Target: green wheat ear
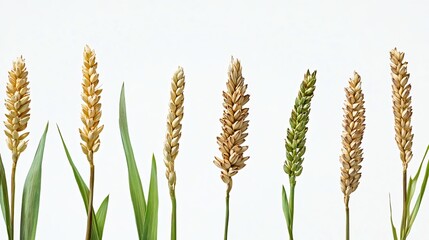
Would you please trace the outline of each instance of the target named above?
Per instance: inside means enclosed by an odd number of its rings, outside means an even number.
[[[289,122],[291,127],[287,129],[287,137],[285,142],[286,152],[286,156],[287,158],[284,165],[284,170],[289,176],[293,180],[303,172],[302,163],[304,160],[304,154],[306,150],[305,144],[306,142],[306,133],[308,129],[307,124],[309,121],[309,117],[311,102],[315,88],[317,70],[310,74],[308,69],[301,84],[300,89],[293,108]]]

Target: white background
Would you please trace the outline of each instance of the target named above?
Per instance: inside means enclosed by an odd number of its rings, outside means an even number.
[[[84,178],[88,180],[88,164],[79,147],[80,105],[82,52],[86,43],[96,50],[101,83],[104,130],[101,135],[101,149],[95,156],[96,168],[95,204],[97,208],[104,197],[111,194],[104,239],[138,239],[129,192],[126,165],[118,129],[118,106],[121,83],[125,81],[129,123],[136,157],[146,193],[148,189],[151,153],[156,153],[159,172],[159,239],[169,239],[170,225],[170,203],[162,155],[171,76],[178,66],[183,66],[186,74],[185,111],[180,151],[177,162],[178,239],[223,239],[225,187],[212,161],[219,153],[216,143],[221,127],[218,120],[222,114],[222,92],[225,88],[226,75],[231,55],[242,60],[244,76],[248,85],[250,115],[248,165],[234,177],[234,185],[231,196],[230,239],[287,239],[287,230],[281,206],[281,184],[288,184],[288,179],[282,168],[285,157],[284,139],[292,106],[304,73],[307,69],[318,70],[317,86],[312,104],[303,174],[297,179],[295,231],[296,239],[344,239],[344,219],[343,198],[340,188],[339,155],[344,88],[355,69],[362,76],[367,112],[367,129],[363,140],[364,156],[361,184],[350,200],[352,239],[391,239],[388,198],[391,192],[396,224],[399,228],[401,205],[401,163],[394,138],[389,52],[394,46],[405,52],[411,75],[413,106],[414,158],[410,165],[410,172],[414,173],[428,143],[428,93],[429,46],[428,3],[423,1],[266,1],[46,1],[0,1],[0,90],[0,98],[4,100],[7,73],[16,57],[22,54],[26,59],[31,90],[30,144],[17,165],[17,217],[20,209],[22,187],[45,123],[51,121],[43,166],[42,190],[37,239],[84,239],[86,216],[82,200],[59,139],[55,124],[59,124],[76,164]],[[426,197],[409,239],[426,239],[429,216],[429,201]],[[0,148],[9,179],[10,154],[4,143]],[[6,239],[4,224],[0,223],[0,239]]]

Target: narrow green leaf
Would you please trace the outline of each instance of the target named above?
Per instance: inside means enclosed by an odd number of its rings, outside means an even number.
[[[429,162],[427,163],[426,164],[426,168],[425,173],[420,190],[419,194],[416,201],[408,221],[407,222],[405,237],[406,235],[407,237],[409,233],[419,210],[426,188],[429,175]],[[416,181],[417,181],[422,165],[426,157],[429,150],[429,145],[426,150],[420,165],[418,172],[417,172],[415,177]]]
[[[394,225],[393,220],[392,213],[391,198],[389,193],[389,199],[390,215],[390,220],[393,236],[394,240],[398,240],[397,231]]]
[[[40,141],[33,161],[26,178],[23,191],[22,200],[21,216],[20,235],[20,239],[27,240],[34,240],[36,235],[37,226],[39,209],[40,200],[41,184],[42,164],[47,132],[49,123],[47,123],[43,134]]]
[[[5,222],[8,235],[8,239],[11,239],[11,234],[10,215],[10,210],[9,203],[8,190],[4,167],[2,162],[1,155],[0,156],[0,203],[3,215],[4,221]]]
[[[147,238],[143,238],[143,230],[144,222],[146,211],[146,203],[143,191],[143,189],[138,169],[136,164],[132,147],[129,135],[127,119],[126,108],[125,96],[124,83],[121,90],[119,110],[119,124],[122,141],[127,163],[130,193],[135,215],[135,219],[138,231],[139,239],[147,240]]]
[[[157,238],[158,215],[158,193],[157,174],[156,161],[154,155],[152,155],[152,165],[150,181],[147,210],[145,217],[143,233],[143,239],[152,240],[156,240]]]
[[[104,228],[106,216],[107,216],[107,213],[109,201],[109,194],[103,201],[98,210],[96,214],[96,219],[98,224],[98,228],[100,233],[100,239],[102,239],[103,235]]]
[[[410,177],[407,189],[407,209],[409,210],[410,208],[411,201],[414,195],[416,187],[417,182],[425,159],[429,146],[428,147],[421,162],[417,172],[415,176],[414,177]],[[410,211],[407,211],[409,213],[410,215]],[[410,216],[411,215],[407,216],[410,217]]]
[[[289,204],[287,194],[283,185],[282,186],[282,201],[283,211],[286,221],[289,230],[290,221],[290,217]]]
[[[58,125],[57,126],[57,127],[67,158],[71,167],[77,184],[83,200],[85,206],[85,210],[86,214],[88,212],[89,190],[85,182],[81,176],[72,159],[64,140]],[[92,229],[91,236],[91,240],[102,240],[101,236],[96,218],[94,211],[93,214],[93,222],[92,226],[96,226]]]

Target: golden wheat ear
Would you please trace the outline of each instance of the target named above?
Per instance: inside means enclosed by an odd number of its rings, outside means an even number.
[[[247,88],[247,84],[244,84],[244,79],[242,75],[242,68],[239,60],[235,59],[232,59],[228,75],[227,90],[223,92],[224,102],[223,104],[224,108],[223,116],[220,120],[222,127],[222,132],[218,138],[217,136],[217,142],[221,153],[221,157],[215,157],[214,164],[221,169],[221,179],[228,185],[228,192],[232,187],[232,176],[236,175],[238,171],[244,167],[246,161],[250,158],[247,156],[243,156],[248,147],[243,145],[248,134],[246,133],[249,123],[247,119],[249,109],[243,106],[249,101],[249,96],[246,92]]]
[[[12,151],[12,159],[14,164],[16,164],[21,153],[26,149],[28,142],[29,141],[24,139],[29,135],[29,132],[24,132],[30,118],[30,99],[29,90],[28,73],[26,68],[25,61],[22,56],[13,62],[13,67],[11,71],[9,71],[9,80],[7,84],[7,97],[5,100],[5,106],[7,110],[6,119],[4,122],[6,128],[5,132],[7,139],[8,148]]]
[[[411,122],[412,111],[410,91],[411,91],[411,86],[408,82],[410,76],[407,70],[408,63],[404,61],[404,53],[399,51],[395,48],[390,53],[391,65],[390,63],[392,80],[392,91],[393,109],[395,120],[395,132],[396,134],[395,139],[400,152],[400,157],[405,170],[406,169],[413,156],[412,151],[412,146],[413,138]]]
[[[169,108],[169,112],[167,118],[167,128],[166,139],[164,147],[164,162],[166,166],[166,176],[171,194],[174,192],[176,183],[176,174],[174,166],[174,162],[178,154],[179,150],[179,141],[181,137],[181,132],[182,126],[181,122],[183,118],[184,112],[184,97],[185,77],[183,69],[180,66],[174,74],[172,79],[171,86]]]
[[[104,127],[104,125],[99,126],[100,120],[102,114],[100,101],[102,89],[99,88],[99,75],[97,72],[97,65],[95,51],[89,48],[89,46],[85,46],[84,51],[84,63],[82,67],[83,80],[82,85],[82,92],[81,96],[83,101],[82,107],[81,120],[84,126],[78,130],[82,140],[81,145],[82,151],[87,157],[91,165],[93,164],[93,153],[97,152],[100,146],[100,141],[99,136]]]
[[[364,95],[361,88],[361,78],[355,71],[354,77],[349,80],[349,86],[345,88],[346,98],[344,102],[344,114],[342,138],[342,153],[340,157],[341,169],[341,189],[344,195],[344,200],[347,205],[351,193],[357,189],[361,175],[360,171],[363,158],[363,152],[361,145],[365,128],[365,118]]]

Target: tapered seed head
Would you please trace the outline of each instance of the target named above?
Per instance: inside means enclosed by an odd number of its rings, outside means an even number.
[[[410,91],[412,86],[408,83],[409,75],[407,72],[407,62],[404,61],[404,52],[398,52],[396,48],[390,51],[392,84],[392,91],[393,109],[395,120],[395,132],[396,134],[395,139],[400,152],[400,157],[402,161],[404,169],[407,169],[408,164],[412,158],[412,144],[413,138],[411,122],[412,111]]]
[[[232,176],[236,175],[238,171],[246,165],[245,163],[249,158],[248,156],[244,156],[244,152],[248,149],[248,146],[243,146],[245,139],[248,134],[246,133],[249,123],[247,119],[249,109],[243,106],[249,101],[249,95],[246,94],[247,84],[244,84],[244,79],[242,75],[242,68],[239,60],[233,58],[229,69],[227,85],[227,90],[223,92],[224,101],[223,105],[224,107],[223,116],[220,120],[222,127],[222,131],[219,137],[217,137],[217,142],[221,153],[221,157],[215,157],[214,164],[221,169],[221,178],[227,185],[227,191],[229,192],[232,187]]]
[[[100,101],[102,89],[99,88],[99,76],[97,72],[97,65],[95,52],[89,46],[85,46],[84,51],[84,63],[82,67],[83,78],[82,87],[82,92],[81,96],[83,101],[82,107],[81,118],[83,125],[79,130],[82,141],[80,145],[85,155],[87,155],[88,161],[92,164],[93,158],[93,154],[99,149],[100,143],[99,135],[103,129],[104,125],[100,125],[101,111],[101,105]]]
[[[28,81],[28,73],[26,68],[25,61],[22,56],[14,60],[12,70],[8,72],[9,74],[6,92],[8,97],[5,100],[5,105],[7,110],[6,119],[4,122],[6,128],[5,132],[7,139],[7,144],[12,153],[12,159],[14,164],[16,164],[21,153],[26,149],[28,142],[29,141],[24,139],[29,135],[29,132],[22,132],[26,129],[30,116],[30,99]]]
[[[181,132],[182,126],[181,122],[183,118],[184,110],[184,97],[185,77],[184,73],[183,68],[179,67],[173,76],[171,84],[170,97],[169,108],[169,112],[167,118],[167,128],[166,139],[164,147],[164,162],[166,166],[166,175],[168,182],[170,192],[174,191],[176,183],[176,174],[174,166],[174,162],[178,154],[179,150],[179,141],[181,136]]]
[[[308,69],[302,82],[289,120],[290,126],[287,130],[287,137],[285,142],[286,152],[286,160],[284,164],[284,170],[289,176],[293,180],[303,172],[302,164],[304,160],[304,154],[306,150],[306,134],[308,130],[307,125],[309,121],[309,116],[311,108],[311,101],[314,95],[316,80],[316,70],[312,74]]]
[[[341,170],[341,189],[344,195],[344,200],[347,205],[351,193],[357,189],[361,175],[360,171],[363,158],[363,152],[361,146],[361,144],[365,128],[365,119],[364,96],[361,89],[361,78],[355,71],[354,77],[349,80],[349,86],[345,88],[346,97],[343,109],[344,113],[342,139],[342,152],[340,156]]]

